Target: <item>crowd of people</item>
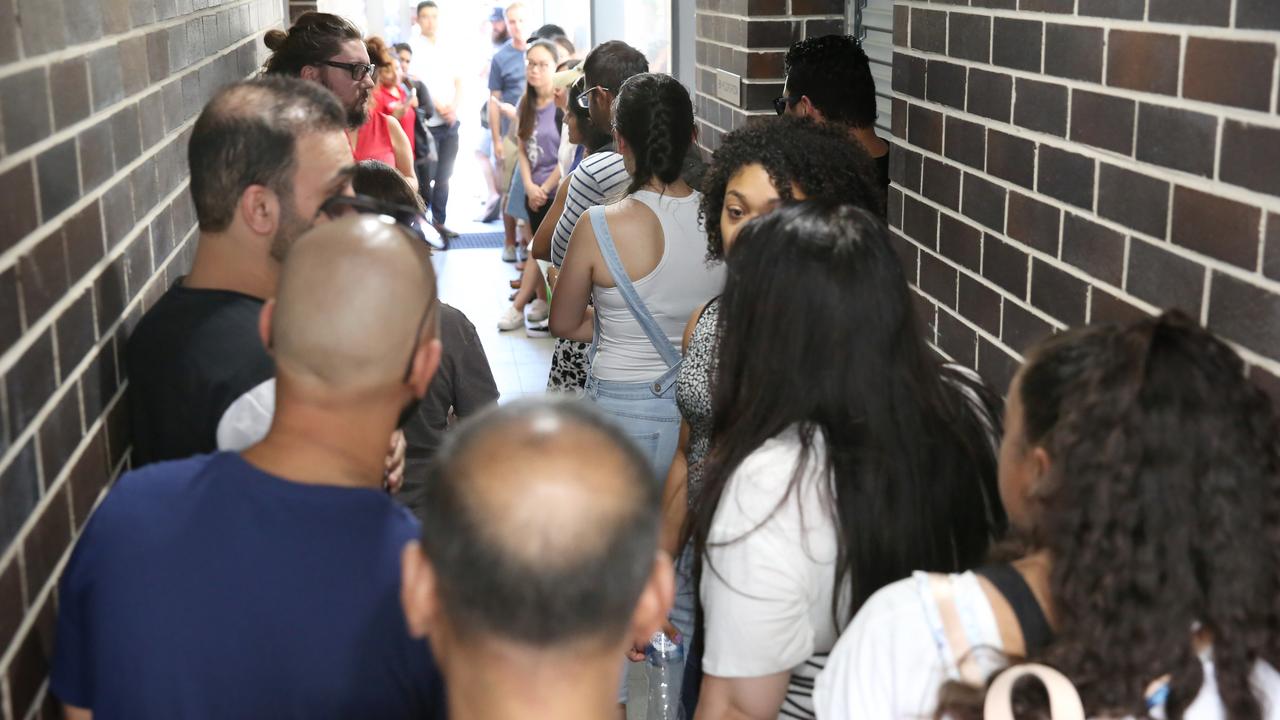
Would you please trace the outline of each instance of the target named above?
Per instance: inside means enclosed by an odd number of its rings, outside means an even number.
[[[649,708],[649,718],[980,718],[993,700],[1020,718],[1064,717],[1064,693],[1078,696],[1083,717],[1280,719],[1280,418],[1232,348],[1176,310],[1127,324],[1068,329],[1035,345],[1008,388],[989,388],[973,370],[945,362],[926,341],[885,221],[889,145],[875,133],[875,93],[866,55],[851,36],[808,38],[788,50],[778,115],[730,132],[702,165],[689,90],[620,40],[598,44],[579,63],[554,25],[523,38],[524,7],[505,8],[506,41],[491,63],[488,153],[514,250],[522,225],[536,262],[526,262],[512,310],[558,337],[546,397],[497,406],[498,393],[474,325],[437,295],[424,219],[444,239],[449,176],[458,151],[460,80],[437,33],[438,7],[430,0],[416,7],[421,36],[392,49],[338,16],[312,11],[263,38],[271,53],[260,77],[220,88],[191,129],[189,160],[199,233],[193,266],[145,314],[126,343],[134,469],[119,479],[89,520],[61,577],[51,689],[70,717],[604,718],[626,711],[629,669],[661,632],[687,661],[671,705]]]

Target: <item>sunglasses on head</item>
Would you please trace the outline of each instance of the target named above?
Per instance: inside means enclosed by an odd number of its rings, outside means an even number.
[[[413,237],[433,249],[444,249],[442,238],[432,242],[421,228],[419,211],[414,207],[385,202],[365,195],[335,195],[322,203],[318,212],[332,219],[358,214],[382,216],[401,227]]]
[[[576,101],[579,108],[585,109],[589,109],[592,94],[597,90],[602,91],[609,92],[609,89],[603,86],[598,85],[586,89],[578,96]]]

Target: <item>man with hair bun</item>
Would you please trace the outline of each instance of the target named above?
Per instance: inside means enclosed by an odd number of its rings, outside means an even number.
[[[306,233],[294,243],[280,272],[278,291],[261,309],[256,327],[276,366],[275,412],[268,435],[242,453],[223,452],[155,464],[123,475],[97,509],[77,543],[61,581],[51,689],[73,717],[366,718],[444,718],[441,680],[427,645],[412,640],[399,609],[399,556],[420,529],[413,517],[382,491],[386,439],[402,413],[421,399],[439,363],[438,307],[427,247],[387,218],[367,215],[335,220]]]

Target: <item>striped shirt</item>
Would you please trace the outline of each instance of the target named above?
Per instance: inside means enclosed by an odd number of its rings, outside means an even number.
[[[572,232],[578,220],[589,208],[621,197],[631,179],[625,168],[623,158],[619,153],[613,151],[611,145],[584,158],[570,176],[568,190],[563,211],[556,225],[552,238],[551,261],[557,269],[562,266]]]

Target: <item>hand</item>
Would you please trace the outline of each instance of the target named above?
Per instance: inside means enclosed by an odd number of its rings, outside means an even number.
[[[546,273],[546,277],[549,288],[554,292],[555,285],[558,278],[558,270],[553,266],[549,266]]]
[[[384,484],[387,491],[393,494],[399,492],[403,484],[406,452],[406,443],[403,431],[398,429],[391,435],[389,451],[385,460],[384,475]]]
[[[495,159],[498,163],[502,163],[504,160],[504,150],[501,138],[496,136],[495,135],[492,147]]]
[[[516,119],[517,115],[517,109],[515,105],[503,102],[499,104],[500,112],[509,119]]]
[[[530,207],[536,211],[546,204],[548,197],[546,192],[541,186],[531,183],[526,183],[525,188]]]

